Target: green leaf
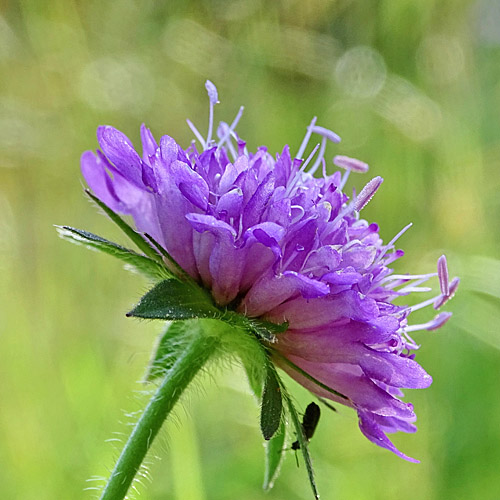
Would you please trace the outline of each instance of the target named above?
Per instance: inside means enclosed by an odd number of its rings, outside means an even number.
[[[195,321],[177,321],[167,324],[163,332],[159,337],[144,378],[147,383],[163,377],[174,364],[178,357],[184,351],[187,338],[191,338],[192,334],[197,334],[201,328],[200,323]]]
[[[87,188],[85,192],[109,217],[138,247],[144,254],[153,259],[161,262],[161,257],[144,239],[141,235],[130,226],[117,214],[98,198]]]
[[[194,282],[190,276],[186,272],[172,257],[150,234],[144,233],[144,237],[148,239],[152,243],[154,248],[158,250],[159,254],[164,257],[164,259],[168,261],[173,267],[177,272],[176,274]]]
[[[270,490],[273,486],[276,479],[278,477],[283,456],[286,433],[286,427],[282,419],[278,430],[270,440],[266,442],[266,450],[265,473],[263,486],[264,490]]]
[[[318,492],[315,480],[311,457],[308,448],[308,442],[304,434],[303,428],[297,412],[289,394],[285,391],[284,391],[283,397],[284,397],[288,408],[292,423],[295,428],[295,430],[300,447],[305,463],[310,483],[316,500],[319,500],[319,492]]]
[[[267,374],[262,397],[261,414],[261,418],[260,422],[262,434],[266,440],[270,440],[276,432],[280,424],[282,415],[282,397],[280,384],[274,367],[269,362],[267,369]]]
[[[159,283],[142,297],[136,307],[126,315],[129,317],[138,317],[148,319],[181,320],[196,318],[212,318],[216,319],[220,318],[222,314],[220,310],[214,305],[210,296],[205,290],[198,286],[189,282],[184,282],[174,279],[168,279]]]
[[[83,245],[91,249],[98,250],[113,256],[123,261],[149,278],[156,281],[164,279],[171,276],[171,273],[160,263],[144,255],[139,254],[131,250],[109,241],[101,237],[89,232],[67,226],[56,226],[57,230],[61,237],[74,243]]]
[[[251,389],[253,393],[256,397],[260,401],[262,397],[264,382],[264,378],[262,375],[263,370],[262,367],[256,366],[256,364],[243,358],[241,358],[248,380]]]

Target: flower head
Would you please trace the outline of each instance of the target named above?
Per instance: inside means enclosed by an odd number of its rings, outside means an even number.
[[[99,151],[83,153],[81,164],[84,177],[95,194],[114,211],[132,216],[138,230],[153,237],[191,277],[210,290],[217,305],[231,308],[246,316],[262,318],[275,323],[288,322],[290,328],[269,345],[275,362],[313,393],[354,408],[358,413],[361,431],[373,442],[409,460],[413,460],[397,450],[384,433],[393,431],[415,432],[413,405],[400,401],[402,388],[426,388],[433,380],[414,359],[414,351],[419,347],[409,335],[412,331],[439,328],[451,315],[443,312],[426,324],[410,325],[410,313],[425,306],[441,307],[454,293],[458,285],[458,278],[449,282],[446,258],[440,257],[437,273],[420,275],[394,275],[389,265],[404,254],[394,246],[409,225],[385,245],[379,236],[377,225],[361,219],[359,214],[382,184],[382,178],[376,177],[350,198],[342,191],[350,172],[367,172],[368,164],[346,156],[336,156],[332,162],[345,171],[328,175],[324,156],[327,142],[339,143],[340,139],[335,133],[311,122],[298,152],[292,157],[288,145],[274,157],[263,146],[251,153],[236,131],[243,107],[231,124],[219,123],[214,140],[213,109],[218,100],[217,90],[210,81],[206,85],[210,102],[210,121],[206,140],[188,120],[199,143],[184,149],[172,138],[165,135],[157,142],[148,128],[141,126],[142,156],[124,134],[109,126],[98,127]],[[393,305],[393,300],[398,297],[429,290],[421,285],[434,276],[439,276],[440,294],[413,307]],[[322,140],[304,160],[303,156],[313,134]]]

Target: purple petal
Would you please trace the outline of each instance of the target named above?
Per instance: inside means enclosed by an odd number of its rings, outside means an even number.
[[[352,285],[357,283],[362,279],[362,275],[356,272],[352,269],[353,270],[341,270],[325,274],[320,278],[324,281],[333,285]]]
[[[355,407],[375,413],[379,415],[409,419],[415,418],[412,406],[401,401],[388,393],[363,374],[362,370],[354,365],[338,363],[322,363],[310,362],[295,356],[288,356],[292,362],[320,382],[348,397]],[[332,399],[332,393],[322,388],[312,381],[304,382],[305,377],[292,368],[286,369],[287,373],[317,395]],[[280,362],[280,367],[284,368],[285,364]]]
[[[240,310],[245,312],[249,316],[259,316],[274,308],[291,297],[300,293],[304,296],[313,297],[319,297],[327,294],[329,290],[327,285],[318,281],[311,279],[294,272],[286,272],[278,277],[271,274],[264,277],[260,280],[251,288],[242,302]]]
[[[110,126],[100,126],[97,130],[97,136],[99,144],[103,152],[106,156],[116,167],[125,178],[137,186],[143,186],[141,160],[129,139],[121,132]]]
[[[241,188],[236,188],[227,192],[220,197],[218,202],[216,206],[216,213],[218,217],[224,217],[226,220],[230,218],[236,218],[240,216],[243,203],[243,194]]]
[[[292,355],[314,363],[343,363],[359,365],[365,374],[372,379],[393,387],[404,388],[427,388],[432,383],[432,379],[419,364],[413,360],[394,353],[376,351],[343,335],[343,328],[341,326],[339,334],[334,327],[327,332],[312,332],[288,331],[279,337],[276,348],[288,356]]]
[[[114,190],[112,180],[108,174],[104,163],[100,158],[90,151],[85,151],[81,157],[81,171],[84,178],[90,188],[100,200],[114,211],[119,211],[123,208]]]
[[[375,301],[369,298],[364,298],[358,293],[353,290],[349,290],[333,296],[328,296],[310,300],[302,298],[293,299],[273,309],[266,315],[270,321],[280,323],[287,321],[297,329],[319,327],[326,325],[335,323],[336,321],[352,319],[358,321],[367,321],[378,316],[378,309]]]
[[[142,123],[140,133],[141,131],[141,138],[143,149],[143,161],[149,164],[149,157],[155,155],[158,148],[158,145],[151,132],[150,129],[145,126],[146,125]]]
[[[430,387],[433,378],[416,362],[409,358],[398,355],[394,353],[380,352],[364,347],[363,354],[359,359],[359,363],[365,374],[372,379],[377,380],[394,387],[403,388],[412,388],[417,389]]]
[[[181,193],[194,205],[204,211],[206,211],[208,204],[209,189],[204,179],[185,163],[177,160],[175,160],[169,166],[173,178]]]
[[[244,256],[246,251],[235,247],[236,232],[230,225],[218,220],[214,217],[209,215],[197,214],[191,213],[186,215],[186,218],[195,230],[199,232],[207,231],[211,233],[215,236],[215,241],[210,258],[209,267],[213,282],[212,291],[214,298],[219,305],[225,305],[233,300],[238,293],[245,262]]]
[[[419,463],[419,461],[408,456],[399,451],[387,437],[370,413],[358,410],[359,422],[359,426],[362,433],[372,442],[391,451],[401,458],[414,463]]]
[[[368,269],[372,264],[374,260],[377,253],[377,248],[374,246],[358,246],[360,245],[350,248],[346,251],[342,253],[342,267],[351,267],[356,270],[361,269]]]
[[[285,229],[277,224],[270,222],[265,222],[248,229],[243,236],[244,246],[247,250],[246,261],[241,284],[241,289],[246,292],[261,276],[269,273],[274,274],[273,270],[281,257],[281,248],[279,243],[285,233]]]
[[[337,268],[341,261],[341,254],[331,245],[325,245],[317,250],[313,251],[307,259],[304,266],[309,269],[314,269],[316,273],[324,273]]]
[[[246,205],[243,211],[243,228],[244,230],[259,223],[269,200],[274,190],[274,176],[272,172],[269,173],[264,180],[259,186],[251,198]]]

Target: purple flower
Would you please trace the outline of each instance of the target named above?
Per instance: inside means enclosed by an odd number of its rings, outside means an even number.
[[[324,155],[327,141],[337,143],[341,138],[312,121],[296,155],[292,157],[288,145],[274,157],[263,146],[251,154],[235,130],[242,113],[241,109],[232,124],[220,123],[216,131],[217,140],[213,140],[213,109],[218,100],[217,90],[211,82],[206,83],[210,104],[209,132],[206,139],[188,122],[201,145],[200,149],[193,143],[185,150],[169,136],[162,136],[158,144],[148,128],[141,126],[142,156],[125,135],[110,126],[99,127],[97,134],[100,150],[83,154],[81,163],[84,177],[95,194],[114,211],[132,216],[138,231],[149,234],[196,280],[210,291],[218,306],[226,306],[250,317],[259,317],[275,323],[289,322],[289,329],[269,345],[275,362],[310,391],[353,408],[357,411],[361,430],[368,439],[410,461],[415,461],[397,450],[385,434],[394,431],[415,432],[413,405],[401,401],[401,388],[426,388],[433,380],[415,360],[413,352],[419,347],[409,335],[413,331],[439,328],[449,317],[450,313],[441,313],[428,323],[417,325],[408,324],[411,312],[426,306],[440,307],[455,293],[459,279],[449,282],[445,256],[438,260],[438,272],[421,275],[394,275],[388,266],[404,254],[394,245],[410,224],[385,245],[380,238],[377,225],[361,219],[358,213],[370,200],[383,181],[377,176],[350,199],[342,192],[350,172],[367,172],[368,164],[345,156],[335,156],[334,163],[346,171],[327,175]],[[421,285],[433,276],[439,276],[440,292],[437,296],[411,307],[394,305],[392,301],[398,297],[429,290]],[[313,133],[322,139],[306,160],[302,158]]]

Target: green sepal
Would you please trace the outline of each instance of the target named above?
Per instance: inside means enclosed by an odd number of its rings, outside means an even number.
[[[255,318],[250,318],[231,310],[226,310],[221,318],[224,321],[236,327],[244,329],[252,333],[262,340],[273,343],[276,338],[276,334],[282,333],[286,331],[288,327],[288,322],[278,324]]]
[[[292,423],[295,429],[295,431],[305,463],[311,487],[313,491],[315,499],[319,500],[319,494],[315,480],[311,456],[308,447],[308,442],[304,434],[303,428],[297,412],[290,396],[284,389],[283,392],[283,397],[285,400]]]
[[[220,318],[222,313],[213,303],[210,294],[200,287],[190,282],[185,282],[175,279],[167,279],[157,284],[141,298],[139,302],[127,315],[129,317],[137,317],[147,319],[178,320],[182,320],[198,318],[209,318],[216,319]]]
[[[280,472],[280,467],[284,454],[285,447],[286,427],[283,419],[282,419],[278,430],[270,440],[266,442],[266,452],[265,471],[263,487],[264,490],[269,490],[273,487],[274,483]]]
[[[161,257],[144,239],[141,235],[130,226],[117,214],[112,210],[103,202],[92,193],[89,189],[85,189],[85,192],[108,216],[136,245],[143,253],[152,259],[161,262]]]
[[[176,321],[167,324],[164,330],[160,335],[153,351],[151,359],[144,378],[144,382],[151,382],[163,377],[174,364],[180,354],[182,353],[186,343],[186,338],[190,338],[194,334],[198,334],[201,327],[199,322],[183,321]]]
[[[267,369],[266,379],[262,396],[261,413],[260,424],[261,430],[265,440],[270,440],[278,429],[282,418],[282,411],[283,407],[282,402],[282,397],[280,384],[275,370],[273,365],[269,362]]]
[[[263,320],[252,318],[245,318],[247,323],[247,328],[257,335],[259,337],[269,342],[274,342],[276,334],[283,333],[288,329],[289,323],[285,322],[280,324],[277,324]]]
[[[134,269],[155,281],[161,280],[173,276],[161,263],[148,257],[114,243],[87,231],[74,228],[67,226],[56,226],[58,232],[61,237],[74,243],[83,245],[89,248],[109,254],[121,260]]]

